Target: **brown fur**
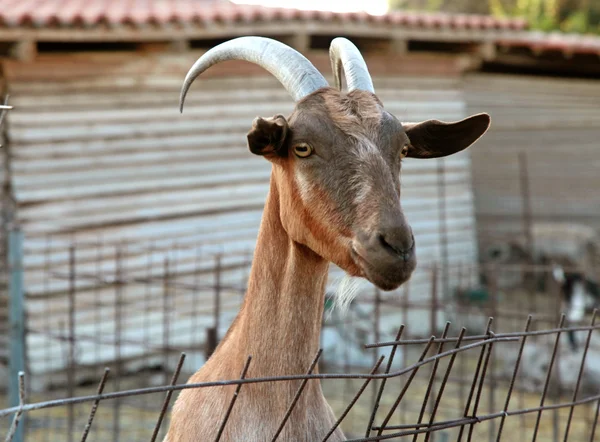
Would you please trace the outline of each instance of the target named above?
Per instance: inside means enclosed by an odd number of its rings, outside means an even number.
[[[239,315],[226,337],[206,364],[189,379],[190,383],[239,378],[248,354],[253,356],[247,377],[255,377],[300,374],[305,373],[318,349],[325,285],[327,277],[328,263],[309,249],[290,240],[282,226],[280,218],[279,193],[274,179],[271,186],[260,231],[247,294]],[[298,387],[299,382],[281,382],[243,385],[221,441],[266,441],[273,436]],[[235,387],[220,387],[183,390],[174,407],[167,441],[208,441],[214,439],[233,393]],[[280,437],[282,441],[314,441],[323,437],[336,420],[324,398],[318,381],[309,381],[306,388]],[[330,440],[344,440],[339,430]]]
[[[351,275],[365,277],[384,290],[396,288],[409,278],[415,267],[414,238],[400,207],[400,152],[411,140],[401,123],[385,111],[379,99],[370,92],[355,91],[345,94],[329,87],[314,92],[297,103],[290,117],[256,118],[248,135],[249,148],[253,153],[265,156],[273,165],[270,188],[261,224],[246,296],[239,314],[224,339],[207,362],[188,382],[195,383],[239,378],[247,356],[253,355],[247,378],[305,373],[318,349],[325,291],[329,262],[333,262]],[[300,382],[287,382],[244,384],[226,427],[221,441],[267,441],[272,438]],[[234,391],[234,386],[182,390],[174,406],[166,442],[210,441],[214,439]],[[280,437],[281,441],[313,441],[322,439],[336,420],[322,393],[320,383],[312,379],[308,384]],[[483,121],[479,117],[472,128],[468,120],[459,123],[464,136],[455,126],[434,124],[437,135],[449,129],[453,137],[447,149],[452,153],[466,147],[462,139],[470,140],[479,136]],[[414,147],[415,156],[444,156],[445,140],[429,135],[429,124],[411,125],[418,139],[426,140],[426,144]],[[294,155],[294,145],[311,145],[314,154],[304,159]],[[336,441],[345,439],[339,428],[329,440]]]

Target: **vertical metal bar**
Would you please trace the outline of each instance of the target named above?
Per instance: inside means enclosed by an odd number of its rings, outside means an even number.
[[[146,269],[145,274],[146,274],[144,290],[144,309],[142,325],[143,331],[143,348],[146,355],[146,364],[149,364],[152,352],[149,350],[151,345],[150,338],[150,332],[149,328],[151,322],[150,315],[152,303],[153,273],[154,264],[153,260],[155,243],[151,242],[147,252],[146,263]]]
[[[414,378],[419,370],[419,365],[412,370],[404,386],[388,413],[384,419],[378,430],[377,436],[381,436],[396,409],[401,402],[404,397]],[[418,361],[418,362],[422,362],[425,358],[436,336],[432,336],[429,340],[422,352]]]
[[[289,406],[282,420],[271,441],[271,442],[275,442],[281,433],[300,397],[309,379],[305,378],[301,382],[292,401]],[[307,372],[307,376],[311,374],[315,368],[322,353],[322,349],[319,349],[315,357],[311,363]]]
[[[164,260],[163,278],[163,301],[162,305],[163,309],[163,362],[164,367],[163,371],[164,383],[168,383],[169,359],[170,331],[170,304],[169,306],[170,298],[170,261],[167,255]]]
[[[45,295],[50,292],[51,268],[51,256],[52,244],[51,237],[49,234],[46,238],[46,244],[44,252],[44,274],[43,291]],[[45,423],[48,427],[49,431],[44,432],[44,442],[48,442],[50,440],[52,423],[49,410],[46,410],[44,418]],[[53,324],[51,324],[50,315],[44,315],[44,332],[47,336],[51,336],[51,332],[55,328]],[[50,366],[53,354],[53,350],[51,345],[45,345],[44,354],[45,363]],[[43,303],[44,308],[48,308],[49,303],[49,299],[45,299]]]
[[[93,306],[94,322],[94,328],[96,336],[102,336],[102,323],[103,325],[102,316],[104,306],[100,296],[101,288],[101,284],[95,284],[94,291],[94,302]],[[96,277],[102,278],[103,245],[103,240],[101,234],[98,238],[95,260],[96,260],[95,267]],[[101,345],[97,343],[94,346],[94,362],[98,364],[101,359]]]
[[[572,402],[576,402],[579,391],[580,385],[585,367],[585,363],[588,351],[590,347],[593,329],[589,329],[586,341],[579,370],[575,388],[573,394],[572,398]],[[571,423],[574,412],[574,405],[570,407],[569,414],[566,425],[564,438],[564,442],[568,442],[568,437]],[[597,310],[595,309],[592,316],[591,323],[592,328],[595,324],[597,314]]]
[[[527,337],[526,333],[522,338],[520,345],[516,362],[514,368],[506,398],[503,410],[505,413],[501,417],[496,441],[500,442],[502,432],[506,417],[506,412],[508,411],[510,401],[516,378],[519,370],[523,352]],[[531,324],[532,316],[529,314],[526,324],[524,332],[525,333],[529,332],[529,329]]]
[[[434,263],[431,270],[431,296],[430,319],[430,335],[435,335],[437,331],[437,311],[438,307],[437,288],[437,277],[438,273],[437,264]]]
[[[546,376],[544,387],[540,401],[540,407],[543,407],[547,393],[551,377],[552,370],[560,341],[561,331],[557,331],[556,338],[554,345],[548,369]],[[538,412],[532,440],[534,442],[536,441],[542,414],[543,410],[541,408]],[[559,322],[558,328],[560,329],[564,326],[565,316],[563,313]]]
[[[457,268],[457,277],[456,286],[458,289],[462,289],[464,285],[465,286],[470,286],[471,282],[472,281],[468,281],[465,285],[463,278],[464,277],[463,273],[464,271],[463,266],[463,262],[459,262]]]
[[[6,437],[5,442],[14,442],[19,441],[24,439],[17,439],[19,430],[23,426],[19,427],[23,412],[22,410],[25,403],[25,393],[24,376],[24,372],[18,372],[19,398],[19,407],[20,407],[14,416],[8,433]]]
[[[560,418],[558,409],[554,409],[552,410],[553,422],[553,439],[551,439],[555,442],[558,442],[559,436],[558,437],[559,431],[559,418]]]
[[[406,326],[408,325],[408,313],[409,307],[410,285],[410,280],[404,284],[402,304],[402,324]],[[404,365],[405,361],[404,352],[402,352],[402,362]]]
[[[68,343],[69,341],[68,354],[67,381],[67,397],[74,397],[75,393],[75,302],[76,280],[76,265],[75,246],[72,242],[69,248],[69,281],[68,304]],[[68,441],[73,442],[73,432],[75,421],[75,410],[73,404],[68,404],[67,409],[67,421]]]
[[[322,442],[326,442],[333,434],[358,400],[372,379],[371,376],[365,380],[363,384],[345,409],[332,427],[322,440]],[[379,367],[384,360],[385,356],[381,356],[378,360],[373,368],[370,373],[372,375],[376,373]]]
[[[87,439],[94,418],[99,405],[100,399],[96,399],[93,403],[89,415],[88,420],[81,437],[80,442],[85,442]],[[97,389],[96,393],[98,395],[102,394],[109,372],[109,368],[105,368],[104,372]]]
[[[169,390],[166,394],[160,413],[151,437],[150,442],[155,442],[159,432],[171,398],[174,390]],[[181,353],[178,363],[172,377],[169,385],[175,386],[178,378],[186,356],[185,353]]]
[[[559,442],[559,438],[560,426],[559,422],[560,416],[560,410],[556,409],[552,409],[553,435],[553,442]],[[553,400],[554,403],[559,403],[562,396],[562,383],[561,376],[560,363],[557,363],[555,369],[556,376],[557,382],[557,396]],[[557,357],[560,362],[560,355],[561,347],[560,342],[557,348]]]
[[[381,380],[380,387],[374,402],[372,411],[366,431],[365,437],[368,438],[370,434],[379,406],[381,398],[383,394],[387,380],[386,378]],[[385,374],[388,374],[390,372],[398,345],[393,345],[388,362],[385,370]],[[401,339],[405,326],[401,325],[396,336],[395,341],[399,341]]]
[[[220,311],[221,305],[220,301],[221,291],[221,255],[218,253],[215,257],[214,271],[213,302],[213,326],[207,329],[206,349],[205,350],[207,360],[215,349],[218,344],[219,340],[218,332],[220,324]]]
[[[221,293],[221,274],[222,258],[221,254],[216,255],[215,272],[215,280],[214,303],[214,325],[217,344],[219,339],[219,334],[218,332],[220,324],[220,311],[221,305],[220,301]]]
[[[9,373],[9,404],[14,407],[20,403],[20,373],[25,372],[25,355],[26,351],[25,328],[24,293],[23,270],[23,234],[20,229],[16,228],[9,231],[9,248],[8,252],[9,276],[9,314],[10,334]],[[22,442],[24,439],[24,421],[21,426],[17,428],[13,437],[13,442]]]
[[[378,288],[374,288],[374,322],[373,326],[374,334],[374,342],[380,342],[380,312],[381,294]],[[377,382],[372,382],[372,391],[371,406],[375,408],[375,402],[377,399]],[[377,349],[373,349],[373,364],[375,364],[377,360]]]
[[[477,412],[480,401],[482,391],[489,362],[493,349],[493,342],[489,344],[483,366],[480,381],[475,399],[474,407],[473,412],[473,417],[477,417]],[[467,437],[468,442],[471,441],[474,429],[474,423],[471,423],[469,428],[468,439]]]
[[[489,291],[491,298],[491,317],[493,317],[495,322],[495,327],[498,331],[500,328],[498,313],[498,306],[497,275],[497,269],[493,268],[490,268],[489,275]],[[489,385],[488,410],[491,414],[495,408],[496,390],[495,355],[495,347],[490,346],[490,357],[491,361],[490,366]],[[496,433],[496,423],[494,419],[488,421],[489,441],[492,442]]]
[[[449,273],[448,264],[449,260],[448,245],[447,219],[445,181],[445,160],[442,158],[437,160],[437,175],[439,221],[439,228],[442,268],[442,299],[446,300],[449,295]]]
[[[434,402],[432,391],[436,376],[437,370],[439,365],[440,359],[438,358],[433,363],[430,375],[429,381],[421,408],[417,423],[419,425],[422,423],[424,415],[430,396],[432,397],[432,402]],[[442,354],[444,346],[444,340],[447,336],[449,330],[450,322],[447,322],[441,336],[442,340],[443,341],[439,343],[437,355]],[[415,433],[413,437],[413,442],[416,442],[419,433]]]
[[[435,404],[432,409],[429,422],[428,427],[432,428],[435,418],[435,416],[442,398],[447,382],[455,361],[455,359],[458,353],[453,353],[451,357],[441,384],[440,391],[435,401]],[[466,330],[463,326],[457,340],[455,345],[455,349],[460,348]],[[432,442],[435,436],[434,432],[427,432],[425,438],[425,442],[427,442],[431,439]]]
[[[242,385],[240,382],[237,386],[230,402],[227,410],[223,420],[220,426],[216,437],[214,442],[219,442],[224,431],[226,425],[241,389]],[[241,374],[240,379],[245,379],[250,364],[252,359],[250,354],[247,359]]]
[[[481,349],[478,361],[476,367],[468,397],[465,406],[463,416],[465,419],[468,415],[477,382],[485,353],[486,345],[483,345]],[[489,335],[493,319],[490,317],[488,321],[485,334]],[[457,442],[461,442],[464,429],[464,425],[461,425],[459,431]]]
[[[482,392],[488,365],[491,355],[493,348],[494,343],[492,341],[488,347],[481,371],[481,375],[476,395],[475,394],[475,399],[472,416],[475,417],[477,416],[477,412]],[[470,423],[467,441],[470,442],[471,440],[474,429],[474,423]],[[490,338],[494,338],[494,333],[490,331],[491,324],[494,318],[490,318],[488,322],[488,332],[486,333]],[[482,347],[482,355],[485,350],[485,344]]]
[[[403,299],[402,324],[406,326],[408,323],[409,304],[410,290],[410,280],[404,284]],[[403,401],[399,406],[399,417],[401,422],[406,422],[406,407]],[[401,353],[401,367],[404,368],[407,363],[407,352],[405,348]]]
[[[534,241],[531,227],[532,225],[532,213],[529,180],[529,173],[527,161],[527,157],[525,152],[521,152],[519,155],[519,166],[520,184],[522,208],[522,215],[523,229],[526,240],[526,247],[532,258],[534,254]]]
[[[192,294],[192,312],[191,316],[192,338],[191,344],[195,349],[200,341],[198,322],[200,314],[199,310],[200,304],[200,292],[201,254],[201,246],[197,244],[196,249],[193,273],[193,284],[194,286]]]
[[[598,422],[598,420],[600,413],[600,400],[598,400],[596,408],[593,423],[591,426],[591,430],[590,435],[589,442],[594,442],[595,438],[595,434]]]
[[[122,267],[122,253],[121,246],[116,246],[115,257],[115,297],[114,304],[115,326],[114,335],[115,355],[115,371],[116,375],[114,381],[114,385],[115,391],[119,391],[120,387],[120,376],[122,372],[121,363],[121,328],[122,286],[123,282]],[[113,440],[118,441],[120,430],[120,399],[116,398],[113,404]]]
[[[466,364],[467,360],[466,355],[459,355],[459,390],[458,394],[459,398],[459,403],[464,404],[466,400],[466,394],[465,389],[467,384],[466,375],[465,377],[466,371]]]

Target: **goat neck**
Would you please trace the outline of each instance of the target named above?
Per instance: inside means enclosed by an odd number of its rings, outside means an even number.
[[[328,266],[328,262],[308,248],[290,239],[283,227],[280,218],[280,206],[277,187],[272,182],[261,225],[248,284],[248,290],[238,318],[231,331],[239,343],[238,356],[241,363],[250,353],[253,357],[250,373],[263,376],[301,373],[306,371],[318,349]]]

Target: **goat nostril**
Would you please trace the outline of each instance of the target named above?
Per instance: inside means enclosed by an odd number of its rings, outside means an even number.
[[[387,240],[384,234],[378,234],[378,238],[381,245],[386,249],[392,253],[401,257],[405,260],[408,260],[414,248],[415,243],[414,238],[411,233],[411,239],[410,246],[406,247],[400,247],[396,244],[392,244],[391,242]]]
[[[386,240],[383,234],[378,234],[378,239],[380,243],[384,248],[389,249],[395,250]]]

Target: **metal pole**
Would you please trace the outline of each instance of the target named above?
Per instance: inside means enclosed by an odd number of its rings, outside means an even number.
[[[16,406],[20,404],[19,381],[19,372],[25,372],[25,322],[24,299],[23,264],[23,234],[20,229],[11,229],[9,233],[8,261],[9,265],[9,331],[10,335],[9,344],[9,405]],[[24,415],[20,426],[18,426],[13,438],[13,442],[22,442],[24,439],[24,430],[25,422]]]
[[[163,312],[162,310],[163,318],[163,344],[164,384],[168,382],[169,361],[170,329],[170,312],[171,284],[170,273],[171,269],[169,257],[168,256],[164,258],[163,273]]]
[[[494,318],[496,330],[500,328],[499,324],[498,299],[497,281],[499,279],[497,274],[498,270],[495,266],[488,270],[488,280],[489,294],[491,298],[491,317]],[[488,406],[491,413],[495,409],[496,391],[495,354],[496,346],[490,348],[490,362]],[[489,434],[489,441],[492,442],[495,440],[496,432],[496,425],[494,420],[490,420],[488,428]]]
[[[374,295],[374,322],[373,326],[374,332],[374,342],[380,342],[380,320],[381,294],[379,289],[375,288]],[[372,409],[375,405],[378,391],[378,382],[372,382],[372,392],[371,405]],[[378,357],[376,349],[373,353],[374,366],[377,361]]]
[[[115,319],[114,328],[115,371],[114,386],[115,391],[119,391],[120,387],[120,377],[122,373],[121,337],[122,327],[122,317],[123,287],[124,281],[123,279],[122,246],[117,244],[115,251],[115,268],[114,281],[115,285],[114,312]],[[117,442],[120,438],[120,413],[121,401],[118,399],[113,402],[113,440]]]
[[[434,263],[431,269],[431,296],[430,319],[430,335],[435,335],[437,331],[437,320],[438,298],[438,290],[437,286],[438,280],[438,274],[437,263]]]
[[[437,182],[438,192],[439,228],[442,270],[442,299],[446,302],[449,296],[449,282],[448,265],[449,261],[448,244],[447,212],[446,207],[445,171],[444,159],[437,159]]]
[[[215,272],[215,280],[214,303],[214,326],[216,335],[217,343],[219,338],[220,315],[221,305],[221,280],[222,262],[222,258],[221,254],[216,255]]]
[[[221,279],[222,261],[221,263],[222,256],[218,253],[215,257],[215,262],[214,273],[215,277],[214,286],[213,313],[213,326],[206,329],[207,333],[205,353],[207,360],[212,354],[218,345],[219,339],[219,335],[218,333],[220,321],[221,297]]]
[[[69,283],[68,306],[68,327],[69,333],[68,337],[69,347],[67,373],[67,393],[68,397],[75,397],[75,302],[76,280],[76,274],[75,247],[72,243],[69,249]],[[68,434],[68,441],[73,442],[73,433],[75,422],[75,414],[74,405],[70,404],[67,408]]]
[[[529,182],[529,173],[526,154],[523,152],[519,154],[519,162],[520,184],[522,208],[522,215],[523,231],[525,235],[526,243],[526,248],[530,254],[530,256],[533,260],[534,254],[534,242],[532,230],[532,213],[531,198]]]

